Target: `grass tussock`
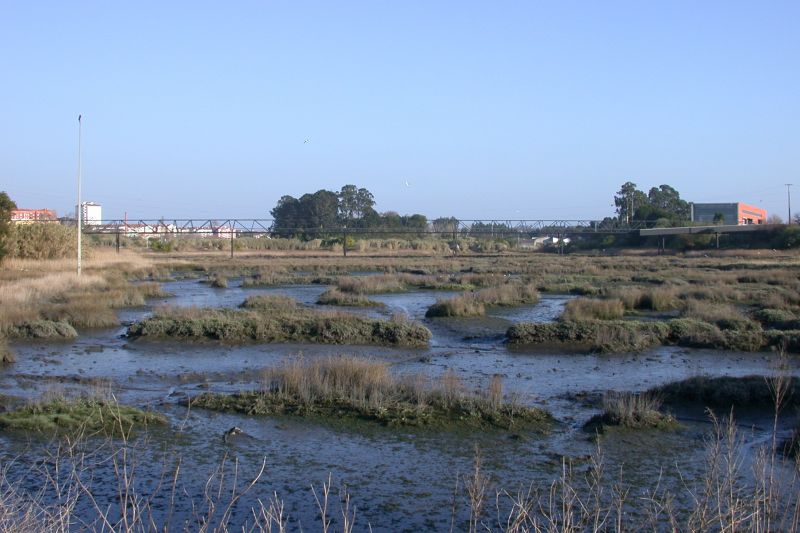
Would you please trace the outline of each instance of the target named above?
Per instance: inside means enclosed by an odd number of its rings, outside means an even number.
[[[572,321],[597,320],[617,320],[623,318],[625,306],[620,299],[596,299],[578,298],[567,302],[562,317],[563,320]]]
[[[452,298],[436,300],[438,301],[430,306],[426,312],[426,317],[465,317],[484,316],[486,312],[486,307],[471,294],[464,294]]]
[[[215,275],[210,278],[209,283],[211,287],[216,288],[228,288],[228,278],[223,275]]]
[[[551,422],[551,416],[540,409],[525,407],[503,401],[502,383],[499,378],[493,379],[485,391],[476,393],[468,391],[453,373],[447,372],[437,382],[420,375],[398,377],[391,374],[387,363],[355,357],[344,356],[320,359],[287,361],[277,367],[265,372],[262,390],[229,395],[206,393],[191,400],[192,406],[217,410],[230,410],[255,415],[283,415],[333,417],[349,417],[379,422],[384,425],[501,427],[508,428],[534,425],[543,428]]]
[[[161,414],[150,412],[104,400],[81,398],[75,399],[56,399],[44,402],[33,403],[15,410],[0,414],[0,428],[11,430],[51,434],[57,432],[72,432],[80,430],[91,433],[100,432],[107,434],[128,434],[133,427],[155,424],[166,425],[166,418]]]
[[[324,305],[346,306],[357,307],[384,307],[383,303],[368,298],[364,295],[359,293],[346,293],[336,288],[332,288],[321,294],[317,301],[317,304]]]
[[[447,299],[440,299],[426,311],[426,317],[462,317],[481,316],[485,315],[487,306],[511,306],[536,303],[539,299],[539,293],[535,286],[511,283],[493,287],[489,287]]]
[[[430,330],[419,324],[401,319],[370,319],[349,314],[324,312],[299,306],[283,297],[257,296],[246,300],[242,309],[184,308],[169,307],[157,309],[154,315],[130,326],[127,335],[133,338],[171,338],[187,340],[218,340],[230,342],[300,342],[334,344],[422,346],[427,344],[431,336]]]
[[[0,366],[16,362],[16,358],[14,354],[9,347],[6,339],[0,336]]]
[[[607,392],[603,398],[603,413],[595,416],[586,424],[586,428],[603,430],[609,427],[618,427],[628,429],[646,429],[650,428],[665,429],[673,429],[678,426],[675,418],[660,411],[661,401],[657,395],[648,393]]]
[[[682,316],[692,319],[699,320],[715,325],[722,330],[747,331],[761,330],[760,325],[746,316],[738,309],[730,304],[720,304],[701,301],[692,301],[687,303]]]

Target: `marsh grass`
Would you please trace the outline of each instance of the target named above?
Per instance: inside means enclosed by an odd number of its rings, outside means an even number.
[[[173,338],[198,341],[206,339],[233,342],[303,342],[333,344],[364,344],[410,346],[425,346],[431,337],[430,331],[420,324],[402,319],[372,319],[345,313],[321,311],[300,306],[289,298],[278,296],[256,296],[247,299],[242,305],[243,309],[166,307],[158,308],[152,316],[129,326],[128,337]]]
[[[603,395],[603,413],[595,416],[586,424],[586,428],[602,430],[609,427],[619,427],[627,429],[645,429],[649,428],[664,429],[673,429],[677,427],[677,422],[671,415],[660,412],[662,401],[657,395],[650,393],[608,392]]]
[[[617,320],[623,318],[625,307],[623,303],[620,299],[595,299],[577,298],[566,303],[564,312],[561,318],[568,321],[601,320]]]
[[[166,296],[158,283],[129,283],[125,276],[142,276],[153,269],[150,263],[129,254],[119,257],[101,253],[86,262],[86,272],[78,278],[73,271],[74,265],[60,260],[48,261],[38,261],[14,259],[4,263],[3,280],[0,284],[0,333],[5,333],[8,337],[59,338],[76,336],[75,328],[109,327],[119,324],[114,309],[144,305],[147,297]]]
[[[550,415],[540,409],[526,407],[503,401],[501,377],[494,377],[485,391],[470,392],[453,373],[447,371],[438,382],[420,375],[394,376],[386,363],[357,357],[342,356],[308,360],[304,359],[284,361],[280,366],[265,371],[261,390],[230,395],[206,393],[191,400],[191,406],[217,410],[230,410],[254,415],[343,416],[375,421],[385,425],[444,426],[455,425],[510,428],[518,426],[533,426],[543,428],[551,421]]]
[[[519,323],[512,326],[506,331],[506,340],[509,344],[533,346],[537,345],[550,346],[555,345],[579,351],[585,350],[608,353],[638,351],[661,345],[675,345],[688,347],[748,351],[765,350],[768,346],[784,343],[794,347],[795,337],[787,338],[787,331],[773,337],[759,330],[722,330],[713,324],[691,318],[679,318],[670,320],[648,321],[620,320],[595,320],[575,321],[561,320],[551,323]]]
[[[324,305],[349,306],[356,307],[382,307],[386,304],[368,298],[364,295],[360,293],[346,293],[336,288],[332,288],[321,294],[317,301],[317,304]]]
[[[465,317],[484,316],[486,312],[486,307],[471,294],[463,294],[455,297],[444,299],[439,299],[427,309],[425,317]]]
[[[746,316],[738,309],[730,304],[722,304],[699,301],[689,301],[682,312],[682,316],[689,318],[703,321],[717,326],[722,330],[747,331],[761,330],[760,325]]]
[[[476,446],[473,463],[465,473],[456,472],[449,531],[524,533],[621,533],[625,531],[678,531],[690,533],[735,532],[795,532],[800,528],[800,461],[784,460],[774,442],[747,442],[731,416],[721,419],[709,411],[710,427],[702,442],[705,460],[700,471],[681,472],[680,462],[662,465],[662,472],[643,477],[635,458],[611,469],[605,460],[602,439],[588,460],[577,463],[564,457],[550,480],[535,480],[526,486],[504,487]],[[124,533],[147,531],[186,531],[187,524],[200,533],[245,531],[249,533],[285,533],[298,523],[299,506],[307,505],[318,520],[316,527],[303,523],[305,531],[352,533],[357,518],[371,531],[370,511],[357,513],[357,503],[344,487],[336,498],[330,473],[321,487],[313,485],[306,503],[285,504],[280,495],[265,486],[266,459],[248,470],[226,454],[200,487],[185,485],[185,467],[179,455],[166,452],[158,481],[143,477],[143,463],[153,458],[142,450],[144,441],[122,433],[121,438],[59,440],[45,452],[45,459],[24,464],[7,459],[0,469],[0,531],[33,533],[70,532],[79,523],[82,531],[117,531]],[[777,383],[772,389],[778,401],[775,411],[779,413],[784,395]],[[407,505],[415,512],[418,500],[401,500],[399,493],[394,505]],[[673,485],[664,482],[665,475],[677,476],[681,482]],[[101,490],[97,483],[112,483],[116,490]],[[384,527],[379,510],[374,527]],[[41,479],[33,488],[25,479]],[[381,371],[370,380],[382,381]],[[395,521],[387,528],[398,529]]]
[[[510,283],[502,285],[489,287],[447,299],[440,299],[426,311],[426,317],[460,317],[481,316],[485,315],[487,306],[512,306],[537,303],[539,299],[539,293],[535,286],[516,283]]]

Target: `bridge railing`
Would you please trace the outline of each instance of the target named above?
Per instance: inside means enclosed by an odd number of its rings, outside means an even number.
[[[446,224],[430,222],[424,227],[405,226],[385,227],[361,227],[357,224],[351,225],[341,224],[316,227],[278,227],[273,219],[247,219],[229,218],[225,219],[144,219],[108,220],[83,225],[83,232],[89,234],[119,234],[129,236],[160,236],[171,237],[187,235],[213,236],[280,235],[300,235],[315,236],[348,234],[370,236],[393,235],[438,235],[458,237],[469,236],[512,237],[550,235],[570,235],[590,233],[628,233],[653,227],[654,223],[646,221],[621,222],[571,219],[452,219]]]

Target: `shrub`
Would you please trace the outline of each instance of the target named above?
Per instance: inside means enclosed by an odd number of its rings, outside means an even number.
[[[77,237],[76,228],[69,227],[54,223],[34,223],[14,226],[10,236],[11,243],[9,249],[10,255],[17,258],[42,260],[47,259],[58,259],[75,256]]]

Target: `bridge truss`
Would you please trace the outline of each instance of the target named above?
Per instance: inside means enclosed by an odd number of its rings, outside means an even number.
[[[273,219],[249,219],[229,218],[225,219],[141,219],[111,220],[83,225],[83,233],[149,237],[156,236],[170,237],[183,236],[217,236],[227,238],[243,236],[304,235],[308,236],[347,235],[381,236],[386,235],[438,235],[458,237],[463,236],[515,237],[532,238],[540,236],[567,236],[581,234],[619,234],[635,232],[653,225],[644,221],[634,221],[630,223],[603,223],[599,221],[574,219],[515,219],[450,219],[446,222],[429,222],[426,227],[364,227],[341,225],[322,227],[278,227]]]

